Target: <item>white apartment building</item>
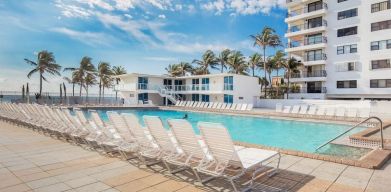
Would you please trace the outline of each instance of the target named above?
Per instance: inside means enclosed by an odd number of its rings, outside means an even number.
[[[285,21],[288,25],[288,30],[285,36],[288,40],[286,51],[289,56],[295,57],[303,62],[304,66],[300,68],[300,72],[291,75],[291,82],[296,83],[302,88],[298,90],[292,90],[288,97],[298,99],[302,98],[309,99],[391,99],[391,13],[390,0],[287,0],[288,13]]]
[[[124,99],[124,104],[136,104],[142,102],[151,102],[155,105],[164,105],[175,104],[178,100],[187,101],[218,102],[233,103],[255,103],[260,94],[259,78],[233,74],[214,74],[178,77],[172,77],[164,75],[150,75],[144,74],[132,73],[118,76],[121,79],[120,84],[115,86],[114,90],[119,92],[120,97]]]

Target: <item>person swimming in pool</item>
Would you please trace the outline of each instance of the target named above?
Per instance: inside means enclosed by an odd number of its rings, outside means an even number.
[[[184,119],[188,119],[188,114],[186,113],[183,118]]]

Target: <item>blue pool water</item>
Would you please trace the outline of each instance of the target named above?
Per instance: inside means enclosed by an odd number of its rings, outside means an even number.
[[[330,124],[315,122],[317,123],[274,119],[255,117],[226,115],[205,113],[161,110],[115,110],[120,113],[135,113],[139,118],[142,125],[142,115],[148,115],[159,116],[164,122],[166,127],[168,127],[166,120],[170,118],[182,118],[187,112],[190,122],[198,135],[199,131],[196,124],[201,121],[223,123],[228,129],[233,139],[233,140],[243,142],[294,150],[313,153],[317,147],[338,135],[351,126],[347,125]],[[352,151],[339,148],[335,149],[335,146],[328,146],[323,149],[329,153],[337,151],[345,151],[349,154],[341,154],[341,156],[349,156],[354,155]],[[107,121],[106,110],[98,110],[102,118]],[[339,152],[333,155],[337,155],[342,152]],[[363,152],[360,152],[359,156],[361,156]]]

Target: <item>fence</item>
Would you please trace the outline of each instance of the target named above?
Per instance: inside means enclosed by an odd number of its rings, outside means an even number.
[[[116,98],[114,94],[106,94],[99,97],[99,94],[89,94],[88,96],[84,94],[77,96],[69,96],[73,94],[66,93],[66,95],[55,92],[48,92],[42,93],[42,96],[38,98],[36,93],[30,93],[29,95],[25,95],[21,92],[13,91],[0,91],[0,102],[29,103],[35,103],[53,105],[101,105],[120,106],[124,104],[121,98]]]

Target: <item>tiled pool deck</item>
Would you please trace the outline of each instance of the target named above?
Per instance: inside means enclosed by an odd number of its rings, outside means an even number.
[[[167,174],[159,165],[154,167],[154,170],[136,166],[136,164],[123,161],[117,158],[106,157],[92,151],[88,151],[80,147],[42,135],[25,128],[0,121],[0,191],[46,191],[50,192],[61,191],[151,191],[182,191],[232,191],[224,180],[216,180],[205,186],[193,185],[194,177],[190,174],[185,173],[174,176]],[[280,173],[270,179],[266,176],[259,178],[258,182],[292,191],[299,191],[318,192],[322,191],[337,192],[353,192],[357,191],[380,192],[391,192],[391,160],[380,170],[372,170],[295,156],[285,155],[282,158]]]

